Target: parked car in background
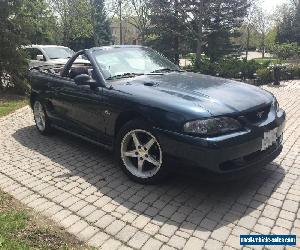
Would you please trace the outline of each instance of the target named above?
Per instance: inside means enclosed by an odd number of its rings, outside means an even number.
[[[243,83],[221,78],[183,71],[171,62],[152,49],[140,46],[109,46],[79,51],[74,55],[59,73],[53,73],[52,69],[40,67],[30,71],[31,91],[30,101],[38,131],[45,135],[55,128],[114,150],[116,158],[125,173],[133,179],[142,183],[153,183],[165,176],[169,169],[173,169],[174,165],[169,163],[173,159],[185,173],[189,166],[194,166],[189,170],[203,168],[222,176],[240,176],[261,168],[276,158],[282,150],[282,137],[285,121],[285,114],[272,94],[260,88]],[[73,63],[82,54],[91,61],[89,65],[77,65]]]
[[[57,65],[57,66],[66,64],[68,61],[75,53],[73,50],[67,47],[54,45],[30,45],[22,47],[28,56],[29,62],[29,66],[30,68],[38,66],[47,65]],[[84,63],[89,62],[81,58],[76,58],[76,63]]]

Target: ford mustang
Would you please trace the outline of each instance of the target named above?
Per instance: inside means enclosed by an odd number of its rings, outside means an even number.
[[[41,134],[45,135],[56,129],[66,132],[102,146],[114,151],[117,162],[128,176],[134,180],[143,183],[153,183],[162,179],[173,167],[174,161],[184,172],[190,169],[205,169],[220,176],[232,176],[247,175],[274,160],[282,151],[282,136],[285,120],[285,114],[272,94],[260,88],[236,81],[184,71],[154,50],[141,46],[106,46],[79,51],[59,70],[44,66],[34,68],[30,71],[31,93],[31,104],[37,129]],[[77,58],[83,56],[89,60],[81,64],[74,63]]]

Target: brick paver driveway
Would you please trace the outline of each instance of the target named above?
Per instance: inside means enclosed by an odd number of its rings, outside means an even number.
[[[239,235],[251,233],[268,234],[296,234],[300,237],[300,215],[299,211],[300,191],[300,157],[299,153],[300,139],[300,81],[277,87],[264,87],[276,95],[287,113],[288,118],[286,126],[283,152],[273,163],[266,166],[254,177],[230,183],[205,183],[196,178],[174,176],[161,185],[145,186],[131,182],[113,163],[111,154],[104,150],[82,141],[59,133],[49,137],[41,136],[34,127],[31,111],[28,107],[22,109],[11,115],[0,119],[0,188],[16,197],[24,203],[52,219],[82,240],[102,249],[194,249],[239,249]]]

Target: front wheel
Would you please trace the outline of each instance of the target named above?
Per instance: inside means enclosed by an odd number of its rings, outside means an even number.
[[[40,101],[35,101],[33,107],[33,111],[35,123],[38,130],[41,134],[45,135],[50,133],[51,131],[50,121],[49,120],[46,113],[44,108]]]
[[[135,120],[126,124],[121,130],[118,136],[116,146],[116,156],[124,172],[132,179],[136,181],[144,184],[148,184],[155,183],[159,181],[165,176],[166,172],[166,168],[163,163],[163,152],[158,140],[152,131],[152,129],[144,122],[140,120]]]

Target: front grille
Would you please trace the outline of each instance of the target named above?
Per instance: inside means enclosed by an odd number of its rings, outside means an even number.
[[[267,106],[251,111],[244,114],[244,116],[249,122],[254,123],[258,122],[263,121],[267,118],[270,111],[271,105],[267,105]]]

